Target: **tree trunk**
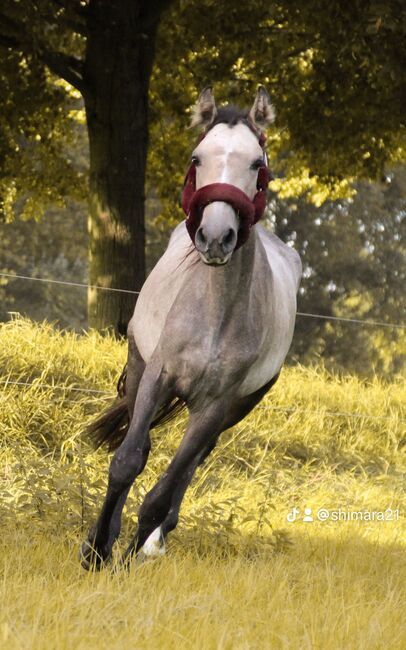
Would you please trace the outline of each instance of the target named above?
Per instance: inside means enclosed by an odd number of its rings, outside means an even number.
[[[163,2],[149,2],[150,11],[146,0],[91,0],[89,5],[88,34],[85,64],[85,78],[87,90],[85,100],[90,152],[90,209],[89,224],[90,246],[89,284],[135,291],[139,291],[145,278],[144,186],[148,138],[148,89],[153,60],[156,29]],[[88,299],[88,317],[90,326],[98,329],[109,328],[117,334],[124,334],[135,305],[136,294],[90,289]]]

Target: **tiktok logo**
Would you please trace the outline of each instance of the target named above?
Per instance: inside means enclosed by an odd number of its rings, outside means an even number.
[[[289,513],[288,513],[286,518],[289,523],[291,523],[295,522],[300,512],[298,508],[294,507],[293,508]]]

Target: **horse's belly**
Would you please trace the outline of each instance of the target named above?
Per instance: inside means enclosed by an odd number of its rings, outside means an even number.
[[[290,323],[286,322],[284,326],[281,322],[279,327],[275,327],[272,336],[267,337],[259,352],[257,360],[252,365],[249,369],[239,388],[238,392],[240,396],[246,396],[255,392],[264,386],[274,377],[278,374],[283,364],[290,347],[293,335],[294,325],[294,318]]]

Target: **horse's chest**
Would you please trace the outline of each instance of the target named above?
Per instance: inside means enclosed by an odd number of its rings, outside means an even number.
[[[178,333],[178,338],[173,330],[170,339],[164,339],[162,347],[162,356],[164,365],[170,375],[175,378],[180,394],[189,395],[204,388],[205,392],[216,394],[227,390],[230,385],[240,383],[256,359],[257,353],[258,341],[252,340],[244,340],[243,334],[239,336],[233,327],[226,325],[225,327],[197,328],[188,332],[186,336],[184,331]]]

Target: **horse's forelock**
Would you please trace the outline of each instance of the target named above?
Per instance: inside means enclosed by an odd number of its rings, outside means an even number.
[[[213,121],[208,127],[205,133],[206,134],[217,125],[223,123],[227,124],[231,127],[235,126],[240,123],[242,123],[248,126],[252,129],[249,118],[249,109],[242,109],[233,105],[228,105],[218,108],[216,116]]]

